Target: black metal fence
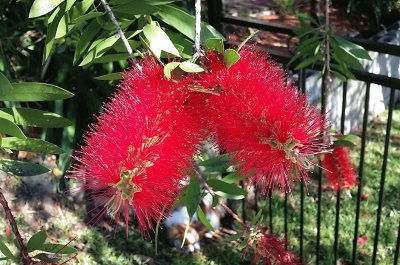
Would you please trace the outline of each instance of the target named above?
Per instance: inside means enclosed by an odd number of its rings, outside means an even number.
[[[345,260],[341,260],[342,264],[377,264],[378,245],[381,227],[383,202],[391,133],[396,90],[400,91],[400,79],[378,74],[374,74],[363,71],[351,70],[355,77],[366,84],[365,89],[364,112],[361,133],[361,144],[359,157],[357,197],[355,203],[355,223],[340,223],[341,197],[340,191],[336,194],[335,213],[334,233],[330,251],[333,255],[333,259],[327,259],[321,255],[321,214],[322,174],[318,173],[317,180],[318,184],[316,198],[317,210],[316,218],[316,231],[314,239],[310,239],[310,236],[305,237],[304,225],[305,221],[305,188],[303,184],[299,186],[300,195],[298,223],[288,223],[288,196],[297,196],[297,194],[285,194],[283,199],[283,215],[284,222],[283,226],[284,238],[288,240],[288,225],[295,226],[298,231],[297,235],[298,239],[298,253],[304,263],[312,264],[314,261],[304,259],[305,255],[304,244],[315,244],[315,263],[320,264],[336,264],[341,259],[339,251],[339,232],[342,226],[354,226],[354,233],[348,236],[352,237],[352,245],[347,246],[348,258]],[[363,192],[363,183],[366,146],[367,140],[369,104],[370,100],[371,84],[377,84],[386,87],[390,92],[388,107],[388,112],[380,176],[379,194],[375,216],[368,217],[376,219],[374,230],[373,247],[371,259],[367,260],[358,257],[358,241],[360,234],[360,211]],[[223,24],[234,25],[255,28],[260,30],[287,34],[293,37],[294,33],[292,29],[282,25],[251,19],[236,17],[228,15],[223,12],[221,0],[207,0],[209,23],[221,31]],[[368,50],[395,56],[400,56],[400,46],[353,38],[347,38]],[[347,83],[344,81],[342,89],[342,100],[340,126],[340,131],[343,135],[345,131],[346,103],[349,99],[347,93]],[[274,215],[277,208],[273,207],[277,200],[271,195],[267,200],[266,211],[269,215],[269,230],[274,233]],[[398,225],[398,231],[392,231],[398,235],[394,248],[393,264],[397,265],[399,260],[400,238],[400,220],[395,220]],[[305,94],[307,70],[303,69],[298,74],[298,86]],[[268,50],[272,57],[280,62],[287,63],[290,58],[288,55],[275,53]],[[254,207],[256,211],[259,206],[258,197],[256,193]],[[316,65],[313,70],[321,70],[321,65]],[[326,102],[321,100],[322,109],[325,109]],[[400,193],[400,187],[397,187],[397,192]],[[244,218],[246,218],[245,210],[243,210]],[[321,89],[321,93],[326,92]],[[246,207],[245,202],[242,207]]]

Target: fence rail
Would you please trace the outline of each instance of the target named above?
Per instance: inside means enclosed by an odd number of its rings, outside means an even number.
[[[388,115],[385,133],[384,148],[380,178],[379,193],[379,197],[377,206],[374,238],[371,264],[376,264],[377,260],[378,246],[385,185],[385,181],[389,152],[390,141],[396,90],[400,90],[400,79],[379,74],[375,74],[363,71],[355,70],[350,70],[358,80],[366,83],[361,138],[360,155],[358,169],[358,184],[356,201],[354,230],[351,251],[351,264],[357,264],[357,252],[359,232],[361,201],[363,187],[366,144],[368,125],[368,121],[369,105],[371,93],[371,83],[381,85],[390,89],[390,94],[388,108]],[[236,17],[223,13],[221,0],[207,0],[209,23],[221,31],[223,24],[228,24],[254,28],[266,31],[285,34],[293,36],[294,32],[291,28],[275,23],[271,23],[252,19]],[[400,57],[400,46],[368,40],[346,37],[349,40],[358,44],[368,50]],[[302,178],[300,188],[299,233],[299,254],[301,261],[310,262],[304,259],[305,234],[304,227],[305,218],[304,214],[305,210],[305,192],[304,181]],[[318,174],[317,213],[316,254],[316,264],[327,264],[321,258],[321,247],[320,243],[321,237],[321,212],[322,174]],[[336,195],[334,233],[334,239],[332,244],[333,258],[334,265],[340,259],[338,250],[340,225],[341,194],[339,190]],[[343,134],[345,130],[346,109],[348,84],[344,82],[342,88],[342,100],[340,126],[340,132]],[[267,205],[269,216],[269,230],[274,233],[273,211],[274,199],[271,193],[268,199]],[[285,194],[283,205],[284,223],[284,238],[288,239],[288,201],[287,194]],[[306,90],[306,69],[301,69],[298,74],[298,86],[304,94]],[[279,53],[272,51],[268,51],[274,59],[282,63],[287,63],[291,56],[286,53]],[[394,251],[394,265],[397,265],[399,260],[400,238],[400,220],[399,220],[396,245]],[[326,103],[321,95],[321,107],[324,111],[326,107]],[[322,64],[316,64],[312,70],[322,70]],[[256,197],[255,208],[258,208],[257,195]],[[322,88],[320,93],[325,93]],[[242,207],[246,207],[244,201]]]

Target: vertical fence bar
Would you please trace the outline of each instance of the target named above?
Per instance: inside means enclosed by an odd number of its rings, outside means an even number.
[[[247,218],[246,211],[246,202],[247,194],[243,200],[242,198],[242,218],[245,223]],[[242,181],[240,181],[240,184],[243,189],[245,189],[244,182]]]
[[[376,226],[375,231],[374,244],[372,260],[372,265],[376,264],[377,252],[379,237],[380,226],[382,209],[383,203],[384,187],[386,174],[387,162],[389,150],[390,136],[391,130],[392,120],[394,105],[395,89],[390,87],[389,111],[387,121],[386,133],[385,138],[384,150],[382,166],[380,186],[379,199],[378,203],[377,216]]]
[[[357,243],[358,233],[359,222],[360,210],[360,206],[362,191],[362,184],[364,164],[365,151],[366,141],[366,133],[368,122],[369,103],[370,93],[370,83],[366,82],[366,90],[364,108],[364,113],[362,129],[362,137],[361,142],[360,159],[359,170],[358,187],[356,207],[355,225],[353,243],[352,264],[356,264]]]
[[[221,32],[221,27],[220,18],[223,10],[222,9],[222,1],[220,0],[207,0],[207,5],[208,11],[207,9],[208,15],[208,21],[210,25],[214,26],[217,30]]]
[[[394,260],[394,265],[398,265],[399,256],[400,246],[400,221],[399,223],[398,234],[396,247],[395,251]]]
[[[320,168],[318,176],[318,192],[317,196],[318,196],[317,202],[318,200],[317,209],[317,230],[316,249],[316,264],[318,265],[320,261],[320,247],[321,227],[321,207],[322,187],[322,176],[321,163],[321,159],[319,162]],[[321,93],[321,113],[325,115],[326,109],[326,104],[328,90],[327,92],[325,86],[324,81],[322,78]],[[321,131],[321,135],[325,132]]]
[[[339,189],[336,195],[336,211],[335,222],[334,243],[334,263],[336,264],[337,258],[338,260],[338,244],[340,217],[340,206],[341,194],[340,189]],[[343,136],[345,129],[345,115],[346,111],[347,95],[347,82],[344,82],[342,88],[343,89],[342,94],[342,108],[341,115],[340,132]]]
[[[305,183],[303,177],[301,177],[300,190],[300,236],[299,240],[300,248],[300,261],[302,264],[303,260],[303,250],[304,246],[303,242],[304,234],[304,187]],[[306,69],[304,68],[300,70],[299,75],[299,85],[301,90],[304,95],[306,94]]]

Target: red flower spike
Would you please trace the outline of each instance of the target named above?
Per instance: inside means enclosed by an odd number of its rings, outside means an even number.
[[[255,264],[278,265],[301,265],[296,256],[291,252],[285,248],[285,242],[277,238],[273,235],[269,233],[264,229],[260,229],[252,233],[250,233],[250,237],[246,246],[243,251],[242,258],[248,253],[250,248],[252,248],[254,252],[253,260],[252,263]]]
[[[349,189],[357,184],[357,175],[351,162],[348,149],[343,146],[337,146],[333,148],[333,153],[325,154],[322,162],[322,166],[323,170],[328,182],[331,189],[336,192],[342,189]]]
[[[172,204],[181,188],[180,182],[191,165],[191,158],[199,143],[199,134],[202,125],[191,116],[196,115],[197,107],[187,100],[191,94],[186,88],[190,79],[187,78],[178,82],[166,79],[161,65],[151,58],[145,58],[141,63],[143,71],[133,68],[124,74],[124,80],[119,87],[118,91],[112,96],[110,103],[104,105],[104,112],[97,117],[98,123],[92,126],[89,132],[84,137],[86,145],[81,148],[75,155],[76,163],[70,173],[70,177],[82,182],[80,189],[88,190],[94,200],[102,203],[103,208],[93,221],[97,221],[106,211],[117,221],[122,213],[128,230],[129,216],[129,210],[132,208],[138,220],[140,230],[145,234],[152,228],[153,222],[158,220]]]
[[[220,96],[210,97],[207,105],[209,118],[213,116],[210,127],[214,128],[216,141],[229,153],[233,153],[233,162],[239,166],[239,172],[252,178],[256,184],[262,184],[264,195],[274,184],[278,184],[281,188],[290,189],[289,184],[294,178],[301,179],[301,177],[307,178],[307,172],[314,164],[310,157],[327,151],[329,146],[322,140],[321,131],[328,130],[328,125],[318,109],[308,104],[305,97],[290,83],[286,82],[284,72],[271,61],[266,54],[249,49],[245,49],[240,52],[241,59],[228,69],[218,54],[212,52],[206,55],[204,63],[209,71],[198,78],[198,86],[220,91]]]

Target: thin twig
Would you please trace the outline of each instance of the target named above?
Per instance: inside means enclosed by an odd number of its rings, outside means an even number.
[[[223,202],[219,202],[219,206],[220,204],[227,212],[229,214],[239,223],[244,226],[246,226],[245,225],[242,219],[235,213],[225,204]],[[206,190],[213,196],[215,196],[215,195],[214,191],[210,188],[199,171],[195,168],[194,170],[199,180]]]
[[[142,67],[139,65],[134,57],[133,51],[127,39],[118,22],[115,17],[115,16],[110,7],[106,1],[107,0],[100,0],[105,10],[111,21],[114,25],[117,31],[118,36],[120,37],[129,55],[132,59],[133,62],[140,71],[142,70]]]
[[[12,228],[12,230],[15,235],[17,243],[18,243],[21,257],[21,260],[23,264],[33,264],[32,258],[29,255],[26,247],[19,231],[14,217],[8,205],[8,203],[4,196],[2,192],[2,189],[0,187],[0,203],[2,206],[5,212],[7,218]]]
[[[194,53],[193,57],[197,57],[201,55],[200,43],[201,25],[201,0],[195,0],[195,30],[194,49]]]

